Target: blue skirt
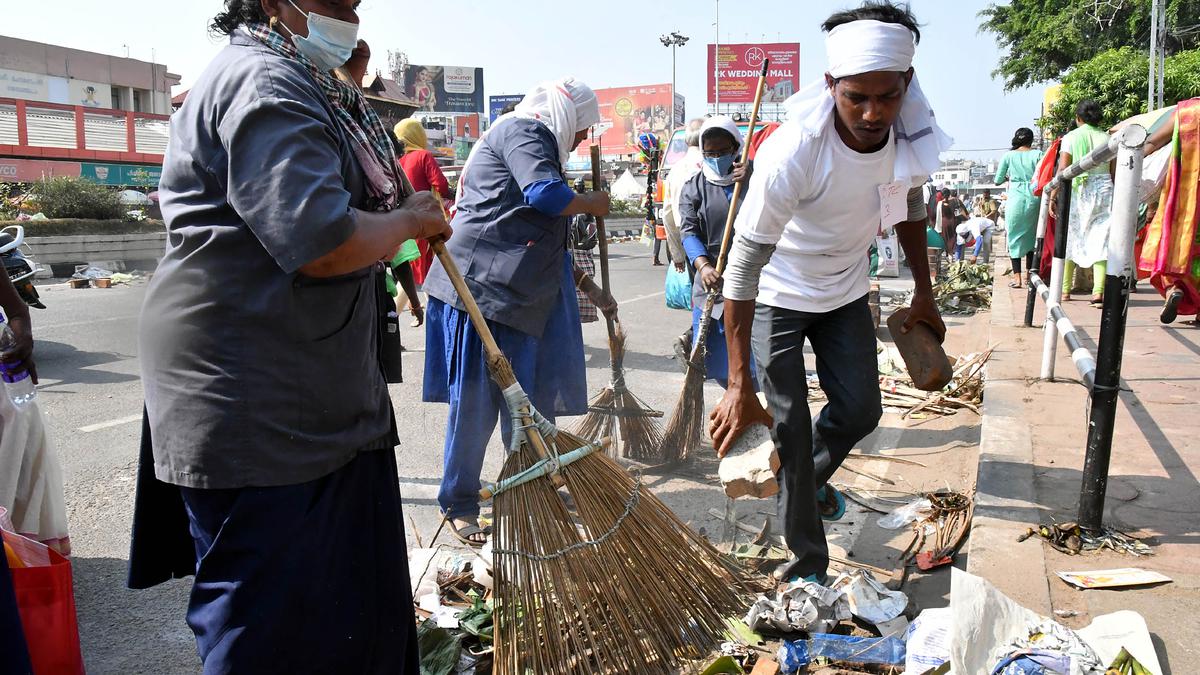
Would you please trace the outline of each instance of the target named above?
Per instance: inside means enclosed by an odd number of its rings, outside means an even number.
[[[587,413],[588,399],[584,348],[570,254],[564,251],[563,280],[559,297],[549,316],[543,335],[540,339],[493,320],[488,320],[489,327],[502,351],[511,362],[518,380],[537,409],[548,417],[575,416]],[[481,385],[485,381],[499,393],[499,389],[490,381],[481,341],[467,314],[431,296],[427,309],[426,355],[423,396],[425,402],[453,403],[459,399],[459,390],[465,385]]]

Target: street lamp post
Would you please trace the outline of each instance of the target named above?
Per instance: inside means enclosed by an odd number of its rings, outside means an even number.
[[[670,47],[672,51],[672,73],[671,106],[668,135],[668,144],[673,136],[676,126],[676,109],[675,105],[676,97],[676,49],[687,44],[690,38],[681,34],[677,30],[667,35],[660,36],[660,42],[666,47]]]

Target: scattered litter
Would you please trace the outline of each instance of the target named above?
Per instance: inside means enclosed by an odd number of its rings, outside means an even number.
[[[1081,589],[1116,588],[1171,583],[1172,579],[1159,573],[1135,568],[1074,572],[1058,572],[1057,576],[1067,583]]]
[[[865,571],[860,570],[838,576],[830,588],[844,592],[851,612],[854,616],[877,626],[891,622],[902,615],[908,604],[908,597],[902,592],[889,590]]]
[[[1060,618],[1074,618],[1079,616],[1079,612],[1074,610],[1055,610],[1054,615]]]
[[[825,587],[815,582],[797,581],[778,591],[774,600],[762,595],[750,609],[744,621],[753,631],[767,631],[786,634],[804,631],[815,633],[829,632],[837,623],[853,617],[845,592]]]
[[[1067,555],[1077,555],[1083,552],[1092,552],[1106,549],[1139,557],[1153,555],[1153,550],[1143,542],[1129,535],[1110,529],[1106,529],[1096,534],[1085,531],[1076,523],[1069,522],[1058,524],[1044,524],[1035,529],[1031,528],[1017,539],[1020,543],[1038,535],[1055,549]]]
[[[85,265],[78,265],[72,278],[77,279],[86,279],[91,280],[105,278],[112,278],[114,274],[112,271],[97,267]]]
[[[1108,668],[1107,673],[1111,675],[1150,675],[1150,671],[1139,662],[1127,651],[1123,649],[1118,656],[1111,664]]]
[[[993,279],[991,269],[988,265],[960,261],[951,264],[946,279],[935,285],[933,289],[936,302],[942,315],[971,315],[991,308]]]
[[[744,675],[745,671],[732,656],[722,656],[713,662],[701,672],[701,675]]]
[[[811,664],[827,662],[836,665],[879,665],[898,666],[905,663],[906,646],[904,641],[894,637],[876,638],[825,634],[827,635],[813,635],[811,639],[783,643],[777,657],[783,673],[796,673],[802,668]]]
[[[880,518],[877,522],[880,527],[890,530],[898,530],[913,522],[927,518],[932,512],[933,506],[930,500],[922,497],[896,509],[887,515]]]
[[[936,608],[923,611],[911,624],[906,634],[906,646],[905,673],[924,673],[950,661],[950,636],[954,612],[949,608]]]

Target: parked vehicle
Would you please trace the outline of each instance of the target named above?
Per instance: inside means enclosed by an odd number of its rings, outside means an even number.
[[[24,245],[24,227],[17,225],[13,225],[0,230],[0,259],[3,263],[5,271],[16,288],[21,297],[29,306],[40,309],[46,309],[45,305],[41,302],[33,280],[39,269],[35,261],[21,250]]]

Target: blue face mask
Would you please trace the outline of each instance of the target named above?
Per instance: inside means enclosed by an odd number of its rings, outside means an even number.
[[[319,67],[330,70],[343,66],[350,58],[358,42],[359,24],[339,20],[312,12],[306,14],[293,1],[289,0],[290,4],[307,17],[308,37],[298,36],[288,29],[298,50]]]
[[[716,157],[716,158],[707,157],[703,158],[706,165],[720,177],[731,175],[734,163],[734,156],[731,154]]]

